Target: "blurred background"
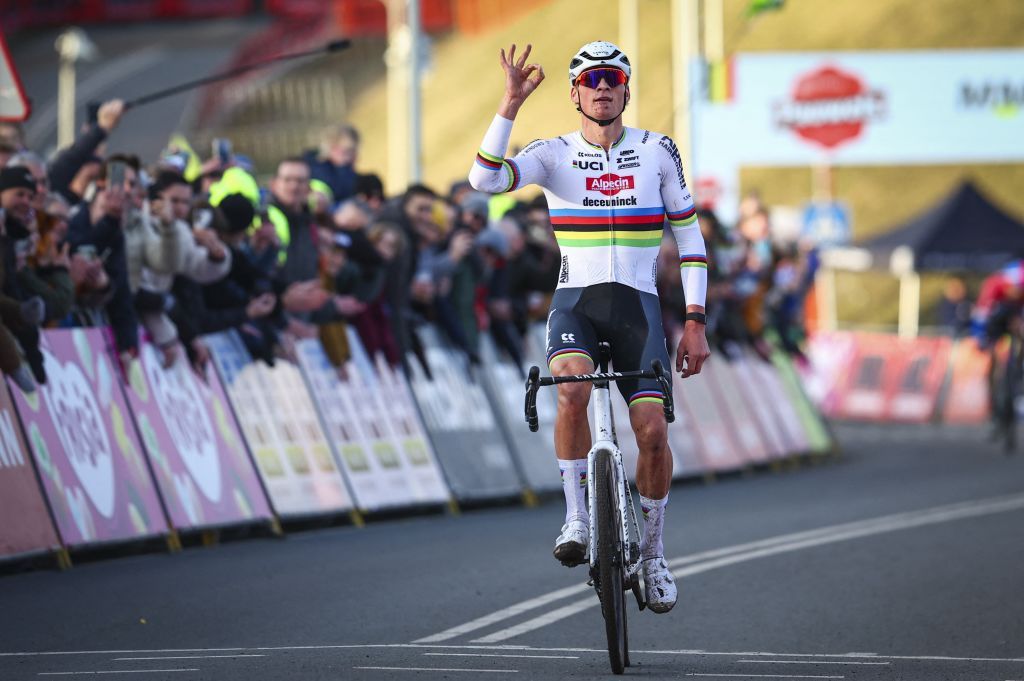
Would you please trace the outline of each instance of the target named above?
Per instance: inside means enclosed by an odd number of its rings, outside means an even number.
[[[206,150],[214,138],[226,138],[252,159],[258,176],[267,177],[278,159],[315,147],[327,124],[350,123],[362,134],[357,170],[381,175],[388,195],[398,195],[413,178],[442,190],[465,177],[467,163],[495,107],[502,83],[495,56],[499,45],[530,42],[550,78],[522,113],[512,138],[517,146],[573,128],[577,123],[562,76],[568,57],[578,44],[599,37],[619,41],[637,64],[630,124],[680,136],[680,107],[689,108],[689,176],[699,202],[718,211],[727,228],[737,227],[740,197],[755,195],[770,212],[772,229],[788,239],[794,234],[839,230],[828,239],[850,245],[893,230],[940,204],[966,182],[1017,222],[1024,218],[1024,175],[1019,156],[1021,86],[1016,49],[1023,42],[1024,6],[1014,0],[991,0],[983,12],[955,0],[860,2],[713,0],[693,5],[656,0],[601,0],[585,5],[567,0],[423,0],[418,11],[422,37],[415,43],[420,85],[418,170],[410,171],[408,125],[401,122],[410,101],[408,85],[394,84],[411,55],[405,24],[406,2],[373,0],[222,0],[215,2],[95,1],[2,4],[0,23],[33,110],[24,126],[26,145],[47,155],[58,147],[58,37],[72,25],[84,31],[92,48],[76,61],[75,129],[84,122],[86,102],[133,97],[252,62],[314,47],[341,35],[354,40],[348,52],[283,63],[165,99],[124,116],[110,147],[154,160],[173,133],[183,133],[195,149]],[[726,148],[739,129],[760,127],[754,108],[728,115],[749,97],[781,102],[817,65],[855,57],[860,52],[875,56],[868,67],[859,62],[846,70],[885,100],[857,131],[830,148],[776,125],[773,136],[742,141],[762,148],[736,153]],[[899,280],[885,263],[862,263],[841,267],[834,280],[839,310],[818,306],[839,325],[895,326],[899,315]],[[743,66],[778,53],[815,56],[777,66],[779,91],[763,93],[743,73]],[[921,283],[922,323],[939,324],[938,306],[950,272],[925,269]],[[899,91],[879,91],[878,78],[902,68],[909,75],[886,86],[914,81],[926,88],[952,88],[932,98],[901,98]],[[929,155],[917,141],[877,154],[877,145],[920,134],[935,115],[951,128],[931,130]],[[991,140],[987,145],[949,144],[950,137],[975,135]],[[971,294],[985,272],[962,269]],[[686,81],[672,67],[684,58],[692,65]],[[795,140],[806,148],[792,153],[778,150]],[[962,60],[981,51],[988,55],[965,67]],[[972,75],[969,82],[949,78],[950,70]],[[935,99],[955,110],[935,112]],[[533,187],[522,190],[525,199],[539,192]],[[898,127],[885,132],[886,119]]]

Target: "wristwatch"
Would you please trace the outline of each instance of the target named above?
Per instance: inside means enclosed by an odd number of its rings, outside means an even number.
[[[685,314],[684,320],[689,321],[694,321],[700,323],[698,324],[706,325],[707,322],[705,313],[697,312],[689,312]]]

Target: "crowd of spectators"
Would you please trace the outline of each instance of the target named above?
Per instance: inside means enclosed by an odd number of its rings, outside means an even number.
[[[27,392],[47,379],[39,341],[39,328],[107,325],[123,364],[140,354],[140,331],[156,347],[165,366],[184,360],[201,369],[210,359],[203,335],[235,328],[253,356],[268,363],[292,355],[293,340],[319,337],[331,362],[341,368],[350,355],[348,339],[353,330],[369,352],[397,366],[418,360],[429,375],[417,328],[431,322],[474,363],[479,363],[482,330],[518,365],[523,366],[523,339],[531,322],[544,321],[561,262],[543,195],[527,202],[481,194],[462,181],[443,192],[417,183],[397,197],[386,197],[379,176],[356,173],[360,139],[356,130],[343,124],[324,130],[319,148],[280,161],[262,188],[248,158],[228,152],[203,161],[178,137],[156,160],[108,151],[107,139],[124,114],[124,103],[116,99],[101,105],[95,122],[85,127],[76,141],[47,161],[26,148],[20,126],[0,123],[0,219],[3,265],[0,271],[0,369]],[[802,302],[814,270],[813,250],[772,247],[764,207],[748,201],[737,229],[728,233],[710,212],[699,217],[709,250],[709,332],[726,352],[735,341],[763,345],[765,329],[773,329],[786,349],[799,353]],[[673,333],[685,309],[671,233],[666,233],[660,284],[666,330]]]

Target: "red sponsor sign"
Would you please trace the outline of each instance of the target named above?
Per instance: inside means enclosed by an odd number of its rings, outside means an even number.
[[[886,98],[883,92],[869,89],[859,77],[834,66],[823,66],[799,77],[794,85],[791,100],[775,104],[775,120],[777,125],[791,129],[802,138],[831,150],[861,135],[867,123],[885,116]]]
[[[612,196],[624,190],[632,190],[635,186],[633,176],[619,176],[613,173],[607,173],[599,177],[590,177],[586,178],[586,187],[587,191],[596,191],[608,196]]]

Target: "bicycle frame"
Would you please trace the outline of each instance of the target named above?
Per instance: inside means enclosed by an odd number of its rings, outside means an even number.
[[[595,482],[595,457],[601,450],[609,453],[614,464],[618,500],[617,507],[620,519],[621,533],[625,575],[631,579],[640,570],[639,529],[631,493],[615,433],[608,380],[596,382],[592,397],[593,401],[593,411],[597,436],[596,440],[588,454],[588,504],[591,518],[597,518]],[[598,556],[596,530],[596,523],[591,523],[589,541],[589,563],[592,571],[596,568]]]

